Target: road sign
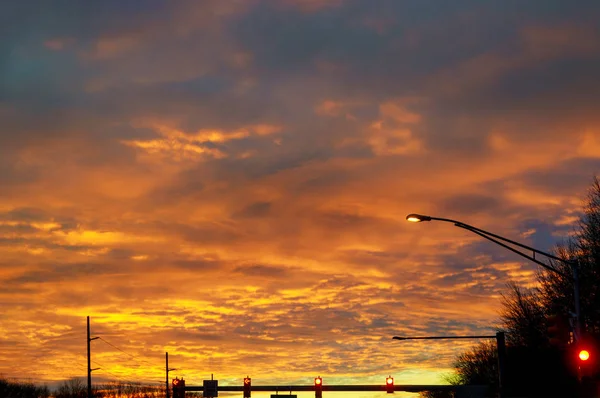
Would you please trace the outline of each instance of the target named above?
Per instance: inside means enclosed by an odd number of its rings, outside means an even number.
[[[208,398],[209,397],[211,398],[218,397],[218,380],[204,380],[203,383],[203,396]]]

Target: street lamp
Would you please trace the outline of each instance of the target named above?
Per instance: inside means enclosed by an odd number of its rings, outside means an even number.
[[[580,285],[577,261],[567,260],[558,257],[531,247],[470,225],[451,219],[435,217],[413,213],[406,216],[406,220],[410,222],[442,221],[451,223],[460,228],[465,229],[497,244],[551,271],[564,277],[572,282],[574,286],[575,321],[574,340],[578,341],[581,336],[580,292]],[[540,261],[536,258],[536,254],[542,255],[548,258],[564,263],[571,267],[572,272],[572,276],[566,274]],[[529,255],[507,245],[506,243],[531,251],[533,255]]]

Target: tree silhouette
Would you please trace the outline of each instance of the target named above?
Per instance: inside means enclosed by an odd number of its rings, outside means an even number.
[[[503,330],[507,331],[506,338],[508,346],[517,346],[540,347],[545,346],[548,340],[546,336],[546,319],[544,307],[540,301],[536,290],[528,290],[522,288],[512,281],[507,284],[509,292],[502,294],[502,309],[500,313],[500,318]]]
[[[55,394],[55,398],[87,398],[87,388],[84,384],[82,380],[78,378],[73,378],[68,380],[63,381],[57,390]]]
[[[50,397],[50,391],[47,386],[37,386],[31,383],[26,383],[10,381],[2,378],[0,378],[0,397],[5,398],[46,398]]]
[[[582,319],[582,328],[593,337],[600,337],[600,184],[600,180],[596,177],[589,191],[585,202],[583,214],[572,238],[568,240],[567,244],[558,248],[557,252],[563,258],[578,259],[580,279],[580,295]],[[539,295],[544,307],[548,313],[557,313],[566,314],[573,309],[573,286],[571,281],[559,275],[546,272],[538,272],[538,278],[540,282]],[[564,264],[553,262],[553,266],[567,275],[571,273],[570,268]]]

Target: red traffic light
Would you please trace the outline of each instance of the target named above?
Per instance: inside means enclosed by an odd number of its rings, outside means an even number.
[[[243,397],[246,398],[250,398],[251,396],[251,378],[247,377],[245,378],[244,379],[244,387],[243,385],[244,392]]]
[[[185,382],[184,378],[180,379],[177,378],[172,380],[173,398],[184,398],[185,394]]]
[[[322,398],[322,394],[323,382],[322,378],[319,376],[318,377],[314,379],[315,398]]]
[[[590,354],[588,350],[582,349],[578,351],[578,358],[582,361],[588,361],[590,358]]]
[[[394,393],[394,381],[393,376],[392,378],[391,375],[386,378],[386,389],[387,393]]]

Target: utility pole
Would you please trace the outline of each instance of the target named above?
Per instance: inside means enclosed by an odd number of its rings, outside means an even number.
[[[178,370],[175,368],[169,368],[168,359],[168,352],[165,353],[166,365],[165,369],[166,371],[166,381],[165,379],[166,385],[165,383],[166,391],[166,398],[169,398],[169,372],[174,370]]]
[[[87,397],[92,398],[92,397],[91,374],[93,370],[96,370],[100,368],[91,369],[91,349],[90,344],[92,340],[98,339],[98,337],[90,338],[90,318],[91,317],[87,316]]]
[[[165,359],[166,357],[166,368],[165,366],[166,372],[166,378],[165,382],[166,392],[166,398],[169,398],[169,379],[168,372],[169,374],[168,356],[168,352],[164,353],[166,354]]]

